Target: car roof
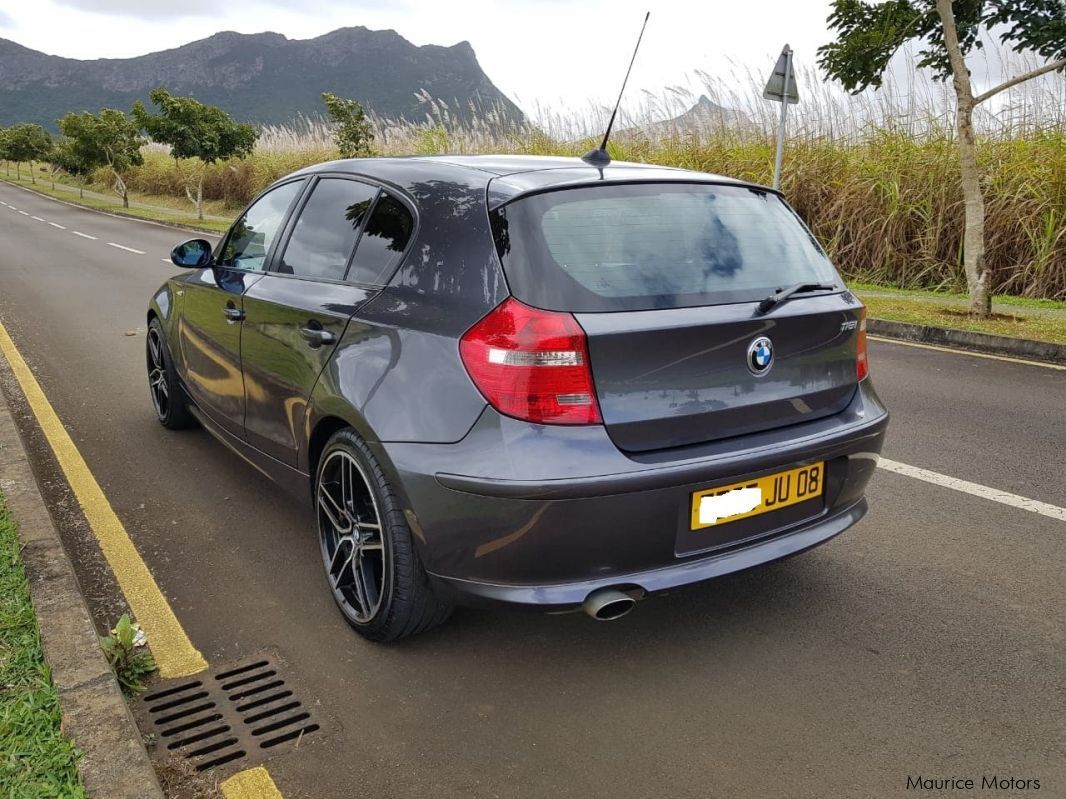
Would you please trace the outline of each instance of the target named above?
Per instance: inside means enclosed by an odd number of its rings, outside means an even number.
[[[337,160],[314,165],[295,174],[342,173],[368,177],[394,186],[412,196],[420,197],[429,192],[447,193],[459,185],[468,190],[488,190],[489,205],[494,208],[525,194],[589,184],[645,182],[692,182],[754,186],[746,182],[719,175],[657,165],[615,161],[602,168],[592,166],[575,157],[501,155],[465,155],[384,157]]]

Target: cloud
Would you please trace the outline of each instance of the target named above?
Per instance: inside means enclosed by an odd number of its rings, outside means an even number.
[[[218,17],[220,8],[218,0],[184,0],[176,3],[172,0],[54,0],[57,4],[81,11],[103,15],[119,16],[148,21],[170,20],[193,17]],[[232,0],[224,6],[231,19],[236,14],[252,14],[263,11],[280,10],[299,12],[306,8],[304,0]],[[352,5],[372,8],[380,6],[386,0],[367,0]]]

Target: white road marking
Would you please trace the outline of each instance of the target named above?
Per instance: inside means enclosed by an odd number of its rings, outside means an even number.
[[[1066,365],[1033,361],[1020,358],[977,352],[961,349],[908,341],[872,335],[868,335],[868,340],[937,351],[960,355],[1008,362],[1066,371]]]
[[[912,466],[881,457],[877,466],[892,472],[1010,506],[1040,514],[1066,523],[1066,509],[1039,501],[917,467]]]
[[[45,222],[46,220],[36,216],[32,216],[30,217],[36,221],[38,221]]]
[[[48,224],[54,227],[62,230],[66,230],[66,227],[60,224],[53,222],[49,222]]]
[[[111,242],[107,242],[108,246],[111,246],[122,250],[141,255],[146,253],[143,251],[119,244]]]
[[[78,231],[70,231],[75,235],[88,239],[92,240],[96,240],[97,237],[82,233]]]
[[[19,209],[18,213],[25,216],[29,216],[31,215],[27,212],[20,210]]]
[[[161,258],[163,259],[159,259],[164,263],[166,263],[168,264],[172,263],[170,259],[165,258]]]

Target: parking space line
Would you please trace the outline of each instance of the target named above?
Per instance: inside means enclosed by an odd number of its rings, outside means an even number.
[[[6,358],[98,542],[135,617],[147,635],[150,648],[163,678],[181,677],[197,673],[207,668],[207,662],[191,642],[98,483],[4,326],[0,322],[0,351]]]
[[[935,472],[884,458],[880,458],[878,466],[889,471],[940,486],[1046,516],[1061,521],[1066,521],[1066,509],[1039,501]]]
[[[108,246],[110,246],[126,251],[136,254],[143,255],[145,254],[145,251],[138,250],[130,247],[112,242],[107,242]]]
[[[76,231],[71,231],[74,235],[88,239],[93,240],[97,240],[95,236],[93,236],[74,230]]]
[[[868,340],[882,343],[886,343],[925,349],[959,355],[1016,363],[1039,367],[1066,371],[1066,365],[1034,361],[1025,359],[971,351],[967,350],[909,341],[872,335],[868,335]]]
[[[266,768],[259,766],[242,771],[223,781],[219,786],[221,792],[226,799],[283,799],[282,795],[271,778]]]

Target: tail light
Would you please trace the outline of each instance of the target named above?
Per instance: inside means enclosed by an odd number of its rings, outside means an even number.
[[[501,413],[530,422],[550,424],[599,424],[601,420],[592,378],[585,333],[571,314],[546,311],[529,307],[509,297],[466,332],[460,342],[461,358],[472,380],[491,405]]]
[[[860,381],[864,380],[869,374],[869,367],[867,353],[867,331],[866,309],[864,305],[859,312],[859,321],[857,339],[857,356],[856,360],[857,380]]]

